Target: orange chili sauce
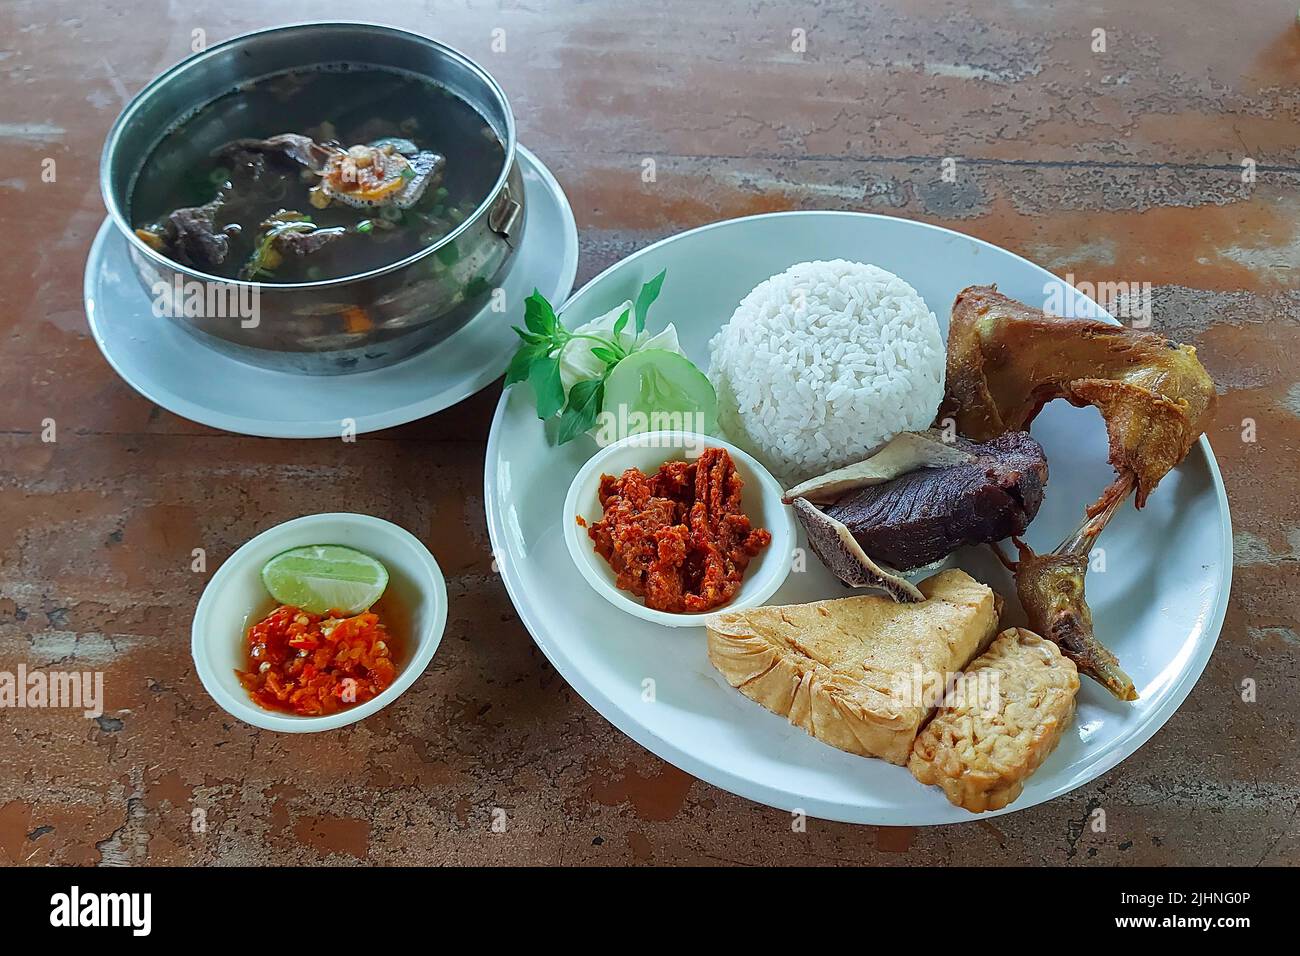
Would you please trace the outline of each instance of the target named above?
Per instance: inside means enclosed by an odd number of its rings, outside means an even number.
[[[342,614],[314,615],[291,606],[276,606],[248,627],[243,642],[245,669],[235,673],[255,703],[268,710],[302,716],[321,716],[341,711],[379,696],[396,679],[402,657],[400,643],[384,623],[385,614],[380,602],[368,612],[350,617]]]

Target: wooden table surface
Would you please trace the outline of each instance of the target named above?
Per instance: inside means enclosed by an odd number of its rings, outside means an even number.
[[[1296,460],[1300,413],[1300,156],[1300,38],[1294,1],[1156,0],[1146,4],[948,0],[794,3],[386,2],[382,20],[441,38],[483,62],[510,94],[523,141],[550,165],[570,197],[582,236],[578,283],[654,239],[713,220],[781,209],[864,209],[949,225],[1083,280],[1153,282],[1156,329],[1194,344],[1222,393],[1212,440],[1231,498],[1237,564],[1229,614],[1209,667],[1182,708],[1141,751],[1093,783],[1049,804],[992,820],[932,829],[858,827],[815,821],[793,834],[788,815],[728,794],[670,767],[616,731],[566,685],[530,641],[491,566],[481,491],[485,439],[499,384],[436,417],[349,443],[252,439],[193,425],[145,401],[110,370],[89,335],[81,303],[82,263],[104,213],[97,186],[99,150],[115,114],[147,80],[188,53],[196,29],[210,42],[278,22],[365,15],[355,4],[218,2],[10,0],[0,10],[0,559],[0,667],[102,670],[107,709],[96,721],[65,710],[0,710],[0,862],[29,864],[396,863],[1060,863],[1103,864],[1300,863],[1297,677],[1300,512]],[[431,667],[393,707],[346,731],[293,737],[258,731],[226,717],[201,689],[189,657],[189,620],[208,575],[191,572],[192,549],[205,548],[211,570],[252,534],[299,514],[342,508],[382,515],[427,541],[447,572],[452,608],[444,642]],[[943,159],[956,159],[957,184],[940,181]],[[656,160],[657,183],[641,183],[643,159]],[[1103,834],[1088,825],[1096,809],[1107,812]]]

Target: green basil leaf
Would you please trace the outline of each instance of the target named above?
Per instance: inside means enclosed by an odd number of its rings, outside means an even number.
[[[543,420],[549,419],[563,407],[565,399],[560,373],[560,361],[558,355],[543,357],[535,360],[531,365],[527,379],[535,391],[538,417]]]
[[[558,324],[558,320],[550,303],[535,289],[533,293],[525,299],[525,323],[529,330],[540,335],[552,336]]]
[[[550,347],[548,343],[544,341],[540,343],[528,343],[521,346],[514,355],[507,369],[504,385],[508,387],[519,382],[527,380],[532,366],[539,359],[546,357]]]
[[[531,344],[548,343],[550,337],[521,329],[517,326],[512,326],[513,329],[525,343]]]
[[[626,326],[628,322],[630,314],[630,310],[625,310],[617,320],[613,327],[613,332],[614,336],[618,336]]]
[[[635,331],[638,336],[645,330],[646,314],[650,306],[657,298],[667,271],[663,270],[656,276],[642,286],[635,302]]]
[[[577,382],[570,391],[568,402],[560,421],[557,437],[557,444],[564,444],[589,430],[594,424],[603,400],[604,382],[600,378]]]

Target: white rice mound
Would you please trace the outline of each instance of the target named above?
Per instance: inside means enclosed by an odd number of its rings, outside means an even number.
[[[799,263],[759,284],[740,303],[729,321],[711,341],[710,379],[718,393],[719,423],[725,437],[760,459],[785,486],[861,460],[900,431],[925,429],[932,424],[944,389],[945,349],[936,317],[909,283],[877,266],[838,259]]]

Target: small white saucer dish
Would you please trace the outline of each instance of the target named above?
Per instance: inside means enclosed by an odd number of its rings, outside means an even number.
[[[403,424],[438,412],[474,394],[502,374],[517,343],[513,305],[505,314],[488,308],[439,345],[387,368],[338,376],[308,376],[254,367],[214,351],[170,322],[153,314],[150,298],[131,270],[126,241],[106,218],[95,239],[87,262],[84,284],[85,310],[94,339],[112,368],[143,397],[182,417],[216,428],[249,435],[285,438],[338,437],[346,431],[364,433]],[[552,302],[562,302],[569,294],[576,274],[578,254],[576,223],[562,188],[537,157],[521,146],[518,150],[528,212],[525,236],[502,286],[507,304],[518,304],[536,287]]]
[[[426,669],[443,636],[447,620],[448,600],[444,576],[428,549],[411,533],[393,523],[364,514],[324,513],[297,518],[273,527],[249,540],[232,554],[213,575],[199,601],[192,624],[191,651],[198,675],[206,691],[222,709],[240,720],[259,728],[288,733],[307,733],[334,729],[364,719],[396,700]],[[406,651],[394,683],[372,700],[325,716],[303,716],[266,710],[252,700],[235,673],[245,667],[244,640],[247,630],[273,602],[262,583],[261,570],[268,560],[288,549],[315,544],[337,544],[361,550],[382,562],[390,575],[387,591],[403,611],[399,638]]]
[[[708,447],[722,447],[730,454],[743,485],[741,505],[753,526],[767,529],[773,535],[770,543],[749,565],[734,598],[717,611],[761,607],[783,583],[791,570],[797,530],[792,509],[782,503],[782,488],[773,476],[750,455],[720,438],[686,432],[663,431],[631,435],[609,445],[590,458],[574,478],[565,500],[563,520],[568,550],[578,570],[595,591],[620,610],[649,622],[670,627],[701,627],[707,623],[708,613],[673,613],[647,607],[643,600],[617,588],[615,573],[607,561],[596,552],[586,529],[576,519],[581,516],[588,526],[602,518],[599,490],[602,474],[620,475],[629,467],[651,474],[667,461],[696,459]]]

